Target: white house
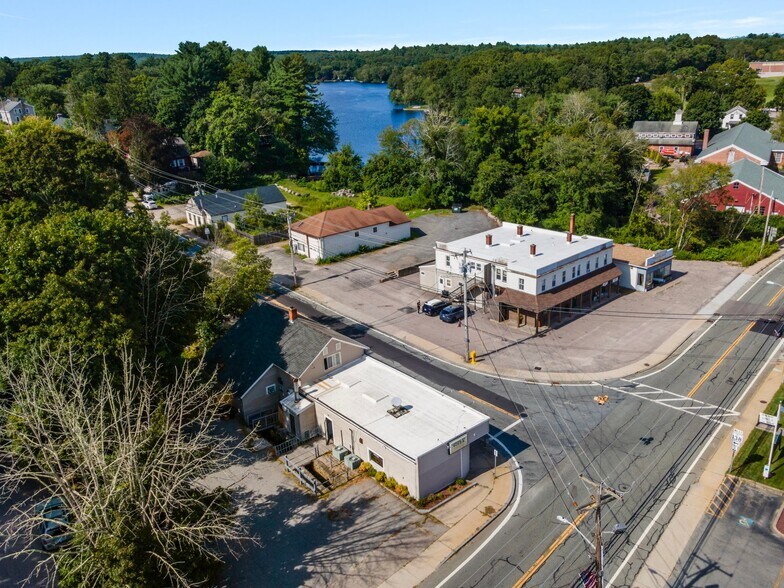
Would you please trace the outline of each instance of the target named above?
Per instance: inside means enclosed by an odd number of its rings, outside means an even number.
[[[298,315],[295,309],[282,310],[265,303],[256,303],[208,353],[207,360],[218,368],[218,379],[232,386],[235,405],[246,423],[259,429],[282,427],[292,436],[303,440],[321,434],[329,445],[342,446],[407,487],[415,499],[438,491],[467,474],[470,466],[470,444],[488,434],[489,420],[485,415],[365,354],[365,346]]]
[[[463,279],[462,260],[465,251],[467,284],[471,296],[480,304],[493,304],[499,319],[517,321],[517,326],[530,325],[537,331],[542,326],[551,326],[574,315],[574,308],[584,310],[604,301],[618,291],[619,270],[613,265],[613,243],[610,239],[574,234],[574,220],[572,216],[570,232],[560,232],[506,222],[497,228],[448,243],[438,242],[435,248],[436,264],[420,267],[420,287],[452,297],[459,293]]]
[[[357,251],[362,245],[371,249],[410,238],[410,219],[394,206],[390,205],[374,209],[364,210],[348,207],[325,211],[292,224],[291,235],[294,252],[317,260]]]
[[[621,272],[620,279],[621,287],[645,292],[658,284],[662,284],[671,278],[673,254],[673,249],[654,251],[629,245],[614,244],[613,251],[613,257],[615,264]]]
[[[721,129],[729,129],[741,123],[746,118],[748,111],[744,107],[737,105],[726,112],[722,120]]]
[[[186,216],[188,224],[195,226],[211,225],[220,222],[226,222],[233,230],[235,215],[245,216],[244,206],[248,195],[253,193],[259,196],[264,211],[270,214],[286,209],[287,203],[284,196],[276,186],[270,185],[228,192],[221,190],[211,195],[202,195],[191,197],[186,206]]]
[[[9,125],[13,125],[18,123],[28,116],[35,116],[35,108],[30,104],[22,100],[8,99],[0,103],[0,120]]]

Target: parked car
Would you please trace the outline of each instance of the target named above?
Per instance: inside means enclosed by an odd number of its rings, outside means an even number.
[[[449,323],[453,323],[460,320],[464,317],[464,307],[461,305],[449,305],[440,312],[439,316],[442,321]]]
[[[72,539],[73,534],[68,530],[69,516],[65,503],[59,497],[53,497],[48,500],[41,502],[34,507],[35,512],[43,518],[43,520],[40,525],[40,538],[43,550],[50,552],[54,551]]]
[[[150,210],[155,210],[159,208],[159,207],[155,201],[150,199],[151,200],[146,200],[142,202],[142,205],[145,209]]]
[[[425,302],[421,309],[422,313],[428,316],[435,316],[439,315],[441,311],[450,304],[445,300],[436,298]]]
[[[177,187],[177,181],[173,180],[169,181],[162,184],[161,189],[162,192],[167,193],[175,191]]]

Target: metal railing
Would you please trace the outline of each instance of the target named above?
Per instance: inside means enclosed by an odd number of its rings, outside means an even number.
[[[301,483],[313,492],[315,496],[319,496],[318,483],[316,480],[304,467],[295,465],[289,460],[287,456],[284,456],[284,465],[286,470],[296,476]]]
[[[280,456],[291,451],[301,444],[309,440],[321,435],[321,431],[320,427],[316,427],[307,431],[301,437],[294,437],[275,446],[274,449],[276,456]]]

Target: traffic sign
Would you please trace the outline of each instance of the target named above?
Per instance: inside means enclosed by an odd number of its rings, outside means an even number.
[[[741,445],[743,441],[744,435],[743,431],[739,429],[733,429],[731,441],[732,447],[732,452],[737,452]]]

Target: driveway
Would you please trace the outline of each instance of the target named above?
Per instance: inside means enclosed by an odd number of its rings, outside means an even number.
[[[371,479],[362,478],[333,492],[326,498],[317,500],[297,485],[293,477],[285,474],[281,463],[259,460],[256,455],[241,450],[237,463],[206,481],[210,485],[234,486],[238,489],[242,520],[248,533],[258,539],[258,545],[249,544],[236,560],[228,562],[225,575],[226,585],[234,587],[255,587],[261,585],[273,585],[277,588],[307,586],[320,587],[377,586],[417,556],[445,531],[446,527],[432,518],[418,514]],[[231,432],[234,421],[221,425]]]

